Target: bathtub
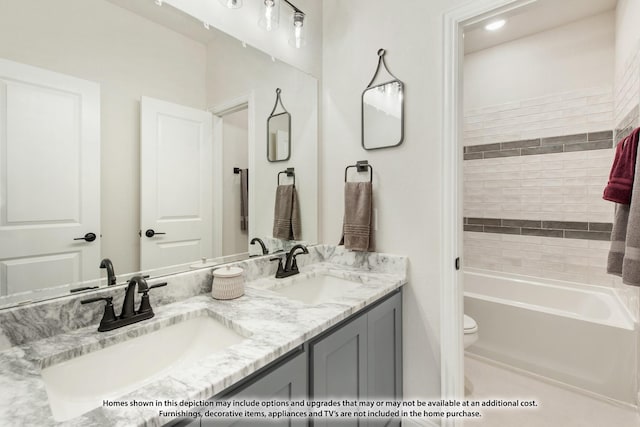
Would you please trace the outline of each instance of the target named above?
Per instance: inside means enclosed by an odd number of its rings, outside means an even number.
[[[479,328],[477,342],[466,350],[470,353],[487,358],[616,400],[637,405],[636,321],[612,289],[598,286],[580,285],[567,282],[539,279],[467,268],[464,273],[464,297],[465,313],[475,319]]]

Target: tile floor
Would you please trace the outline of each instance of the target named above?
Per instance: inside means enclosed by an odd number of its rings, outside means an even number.
[[[465,359],[465,375],[472,388],[466,399],[473,400],[502,399],[506,400],[521,399],[519,400],[534,399],[539,403],[539,408],[499,409],[480,409],[484,417],[477,419],[465,419],[465,426],[522,427],[640,427],[640,417],[635,409],[610,403],[524,375],[472,357],[468,356]]]

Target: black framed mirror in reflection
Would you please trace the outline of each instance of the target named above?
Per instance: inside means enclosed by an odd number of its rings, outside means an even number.
[[[285,108],[281,98],[281,88],[276,88],[276,100],[272,111],[267,120],[267,157],[270,162],[277,162],[289,160],[291,156],[291,115]],[[276,113],[279,104],[283,112]]]
[[[1,112],[0,123],[12,129],[6,142],[8,155],[0,170],[3,189],[0,202],[0,307],[68,295],[73,288],[106,286],[106,270],[98,268],[103,257],[112,260],[119,284],[140,270],[152,277],[263,254],[260,246],[248,244],[254,237],[262,238],[270,252],[285,245],[272,238],[276,170],[265,157],[263,122],[273,104],[273,87],[297,95],[288,106],[304,125],[289,135],[294,142],[313,147],[317,146],[317,80],[216,29],[205,29],[202,23],[167,4],[158,7],[153,1],[105,0],[61,0],[54,2],[23,0],[6,2],[0,15],[0,83],[7,89],[0,92],[0,103],[10,106]],[[290,159],[296,162],[301,176],[298,192],[305,214],[302,223],[306,243],[317,243],[317,205],[316,158],[291,149]],[[248,170],[248,192],[243,203],[240,174],[234,174],[234,168]],[[232,116],[226,113],[240,102],[245,113]],[[163,117],[163,135],[152,124],[159,117]],[[148,246],[174,249],[153,254]],[[210,137],[202,136],[208,121]],[[195,223],[179,230],[189,220]]]

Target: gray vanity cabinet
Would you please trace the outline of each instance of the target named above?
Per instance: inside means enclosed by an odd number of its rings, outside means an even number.
[[[255,373],[235,387],[212,399],[268,399],[291,400],[299,399],[328,400],[402,400],[402,293],[398,291],[361,313],[355,315],[318,337],[312,339],[288,355]],[[323,426],[391,427],[400,426],[400,419],[314,419],[310,422],[299,418],[285,419],[280,422],[240,419],[224,420],[205,420],[199,421],[176,421],[165,426],[177,427],[226,426],[306,426],[311,423],[314,427]],[[389,410],[388,406],[374,409]]]
[[[401,293],[397,293],[372,309],[350,321],[328,335],[310,343],[311,365],[311,398],[316,400],[327,399],[339,400],[343,399],[382,400],[400,400],[402,396],[402,328]],[[393,426],[400,425],[400,421],[391,419],[368,419],[366,425],[371,426]],[[344,419],[338,424],[346,426],[361,426],[366,424],[360,421]],[[325,420],[314,420],[314,426],[336,425],[335,421],[330,423]]]

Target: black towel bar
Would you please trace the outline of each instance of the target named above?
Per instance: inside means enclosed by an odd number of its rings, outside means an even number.
[[[295,187],[295,174],[293,166],[292,168],[288,168],[285,170],[278,173],[277,177],[277,181],[278,187],[280,184],[280,175],[282,174],[286,174],[286,176],[291,177],[293,177],[293,184]]]
[[[366,172],[368,169],[370,173],[370,182],[374,181],[373,180],[373,168],[370,164],[369,166],[367,159],[362,161],[357,161],[355,165],[350,165],[345,168],[345,182],[347,182],[347,173],[348,169],[352,168],[356,168],[358,173],[359,172]]]

